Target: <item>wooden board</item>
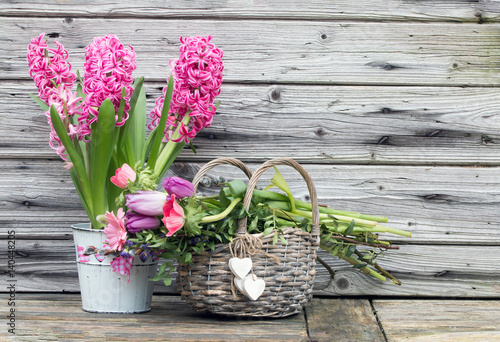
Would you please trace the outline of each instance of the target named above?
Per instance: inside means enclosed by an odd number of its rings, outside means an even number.
[[[384,336],[377,322],[376,317],[373,313],[369,300],[349,299],[336,299],[314,298],[311,304],[306,308],[306,312],[310,339],[318,341],[336,341],[341,342],[362,341],[385,342]]]
[[[454,243],[462,245],[493,244],[498,245],[500,241],[500,223],[497,213],[500,190],[499,168],[399,166],[327,165],[307,164],[306,168],[314,181],[320,203],[338,209],[390,217],[388,226],[409,231],[414,235],[410,239],[392,235],[387,237],[393,241],[403,241],[413,243]],[[10,160],[4,159],[0,168],[0,228],[15,229],[18,238],[44,238],[66,239],[71,237],[70,224],[87,221],[72,182],[61,161],[29,160]],[[201,193],[218,191],[220,176],[227,180],[245,177],[241,171],[233,167],[220,166],[207,174],[208,187],[200,188]],[[280,167],[296,198],[308,200],[305,183],[295,171],[287,167]],[[191,179],[203,164],[195,163],[175,163],[169,174]],[[261,186],[266,185],[272,176],[272,171],[268,171],[262,178]],[[259,164],[250,163],[249,167],[254,170]]]
[[[96,314],[84,312],[81,308],[80,295],[65,295],[49,294],[41,295],[18,294],[16,301],[19,316],[16,331],[16,341],[60,341],[64,340],[79,341],[136,341],[140,340],[155,341],[293,341],[305,341],[307,337],[306,321],[303,313],[281,319],[264,319],[228,318],[206,314],[194,313],[189,306],[182,302],[179,297],[153,296],[151,312],[140,314]],[[6,296],[1,295],[2,301],[7,302]],[[6,336],[6,330],[3,326],[2,336]]]
[[[334,280],[330,280],[330,275],[322,265],[317,266],[317,276],[314,289],[316,295],[357,296],[379,296],[398,297],[402,296],[425,297],[496,298],[500,298],[500,271],[495,267],[500,261],[498,247],[472,246],[455,246],[401,245],[399,250],[386,252],[378,259],[378,263],[403,282],[402,286],[392,285],[390,280],[383,283],[352,268],[349,264],[322,251],[320,255],[336,272]],[[17,287],[18,291],[41,292],[79,292],[79,287],[74,246],[72,240],[17,240],[15,258]],[[178,293],[175,281],[169,288],[158,282],[155,288],[156,293]],[[0,269],[3,274],[7,272],[7,254],[0,254]],[[0,250],[7,250],[7,240],[0,240]],[[6,288],[5,281],[1,281],[0,285]]]
[[[214,35],[213,42],[224,50],[225,82],[335,84],[360,85],[413,85],[496,86],[500,80],[497,61],[500,55],[498,24],[485,24],[421,23],[403,22],[399,23],[369,22],[289,20],[280,21],[270,20],[207,20],[184,20],[99,19],[99,25],[94,19],[78,18],[69,21],[59,17],[54,18],[4,17],[0,24],[0,28],[9,44],[0,44],[0,73],[2,79],[28,78],[25,55],[29,41],[43,32],[50,33],[68,49],[73,67],[82,70],[84,50],[95,36],[102,36],[111,32],[118,34],[123,43],[133,45],[137,54],[137,75],[145,75],[148,80],[164,81],[169,71],[168,60],[178,58],[179,36]]]
[[[457,88],[447,87],[430,89],[426,87],[328,86],[288,85],[253,85],[249,86],[229,84],[223,86],[219,110],[211,127],[202,131],[193,141],[198,153],[194,155],[189,148],[178,159],[206,161],[221,156],[230,156],[260,162],[266,158],[289,156],[301,162],[328,163],[466,165],[500,165],[500,134],[498,130],[500,119],[497,109],[500,104],[500,92],[495,88]],[[56,158],[56,154],[47,145],[49,129],[45,115],[28,95],[37,92],[33,82],[3,81],[0,85],[0,158]],[[146,92],[148,96],[148,110],[152,109],[164,83],[146,82]]]
[[[493,1],[473,1],[451,0],[435,2],[426,2],[387,0],[373,0],[361,2],[343,0],[337,1],[319,0],[312,2],[307,2],[295,0],[286,2],[286,7],[282,0],[277,0],[261,2],[257,1],[233,0],[221,2],[216,1],[198,2],[154,1],[150,0],[139,3],[129,3],[116,1],[84,0],[74,1],[70,3],[35,0],[26,1],[13,0],[0,4],[0,9],[3,15],[16,16],[41,16],[115,17],[186,18],[250,18],[255,19],[259,18],[302,19],[328,20],[337,19],[388,20],[451,21],[465,21],[480,22],[498,20],[500,9],[497,3]]]
[[[392,342],[401,341],[440,341],[445,342],[466,341],[470,342],[483,341],[500,341],[500,301],[470,301],[448,300],[402,300],[398,301],[390,300],[374,300],[373,305],[384,331],[388,341]]]

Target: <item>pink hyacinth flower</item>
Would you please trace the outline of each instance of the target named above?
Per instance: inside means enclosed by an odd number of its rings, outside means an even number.
[[[104,232],[109,241],[110,248],[117,251],[121,251],[123,248],[127,239],[127,232],[125,226],[125,214],[122,208],[119,208],[116,215],[112,212],[106,212],[105,217],[108,222],[107,226],[104,230]]]
[[[81,113],[81,102],[82,98],[78,97],[76,92],[72,92],[71,89],[76,79],[76,75],[71,72],[71,65],[67,60],[69,55],[61,43],[55,41],[56,49],[49,48],[46,39],[44,39],[45,33],[41,33],[38,37],[33,38],[28,46],[27,58],[29,67],[29,73],[35,82],[40,99],[46,103],[49,107],[54,105],[61,119],[66,125],[68,133],[71,139],[77,139],[86,141],[86,137],[91,133],[87,123],[79,118],[77,123],[72,124],[69,118],[73,116],[80,117]],[[63,159],[67,161],[65,149],[55,131],[50,118],[50,111],[46,111],[46,115],[51,129],[49,136],[49,144]]]
[[[137,176],[135,172],[128,164],[124,163],[121,168],[118,168],[115,173],[115,175],[110,178],[110,181],[114,184],[120,188],[125,189],[128,185],[128,181],[133,182],[136,180],[136,176]]]
[[[115,108],[115,112],[118,112],[119,107],[122,95],[122,89],[126,90],[124,113],[121,121],[116,122],[116,126],[121,126],[126,122],[130,108],[129,101],[133,91],[132,85],[133,81],[132,73],[136,68],[136,56],[133,47],[129,45],[130,50],[126,49],[120,41],[115,35],[107,35],[104,37],[98,37],[86,48],[84,68],[84,75],[83,92],[87,95],[83,104],[84,111],[82,116],[91,124],[97,120],[98,110],[102,103],[106,99],[110,99]]]
[[[162,221],[168,230],[167,237],[171,236],[182,228],[185,222],[185,217],[183,208],[175,201],[175,195],[172,195],[169,201],[166,202],[163,208],[164,217]]]
[[[178,142],[183,141],[187,143],[202,129],[211,125],[215,112],[214,99],[220,94],[222,81],[223,64],[222,60],[223,52],[210,42],[212,36],[204,37],[197,37],[181,38],[181,43],[179,59],[170,62],[174,82],[172,98],[169,110],[169,115],[177,120],[167,122],[165,130],[165,140],[171,140],[172,132],[179,128],[180,137],[172,141]],[[165,87],[162,95],[156,101],[156,105],[150,114],[152,121],[149,125],[149,129],[153,129],[158,125],[163,107],[167,88]],[[189,125],[185,126],[181,123],[185,115],[192,116]]]

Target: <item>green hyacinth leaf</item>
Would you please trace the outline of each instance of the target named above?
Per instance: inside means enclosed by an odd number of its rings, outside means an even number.
[[[148,161],[147,166],[153,169],[157,170],[159,168],[155,167],[158,156],[160,152],[160,146],[164,135],[163,133],[165,129],[168,115],[169,113],[171,100],[173,92],[173,76],[171,75],[168,80],[167,91],[165,97],[160,120],[158,125],[156,129],[157,131],[154,138],[153,144]]]
[[[98,119],[92,126],[91,142],[90,171],[90,183],[93,189],[92,200],[95,217],[96,216],[105,214],[106,210],[108,209],[107,205],[106,196],[102,194],[106,189],[106,182],[108,173],[108,169],[114,148],[115,138],[115,109],[111,100],[107,99],[102,102],[99,110]]]
[[[93,226],[95,226],[96,222],[93,208],[91,188],[87,175],[83,161],[80,157],[73,144],[71,139],[68,135],[65,127],[54,105],[50,109],[50,115],[52,124],[58,136],[65,148],[70,160],[73,164],[77,177],[72,177],[75,182],[75,187],[79,193],[79,195],[90,219]]]

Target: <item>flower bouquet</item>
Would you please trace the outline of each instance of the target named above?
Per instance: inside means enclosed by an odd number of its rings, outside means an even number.
[[[170,62],[171,74],[161,96],[155,101],[155,107],[149,114],[151,120],[147,125],[146,96],[143,86],[144,78],[133,78],[132,73],[136,68],[136,55],[132,46],[125,47],[115,35],[95,38],[85,51],[85,59],[82,76],[72,72],[68,53],[60,42],[55,42],[56,48],[50,48],[43,33],[29,43],[27,56],[30,74],[38,90],[38,96],[31,95],[45,112],[50,126],[49,144],[64,161],[89,220],[91,230],[106,234],[104,238],[91,245],[80,246],[75,237],[79,267],[81,263],[94,263],[101,265],[106,257],[114,272],[129,279],[134,253],[127,253],[131,246],[129,239],[137,232],[137,225],[149,224],[150,229],[158,228],[151,220],[125,210],[125,193],[141,195],[141,191],[154,191],[164,174],[183,148],[204,128],[210,126],[216,111],[215,97],[220,93],[223,68],[223,52],[210,42],[212,36],[181,38],[179,58]],[[165,203],[165,195],[157,194]],[[146,126],[152,131],[147,136]],[[158,258],[152,252],[149,257]],[[80,225],[77,230],[85,230]]]

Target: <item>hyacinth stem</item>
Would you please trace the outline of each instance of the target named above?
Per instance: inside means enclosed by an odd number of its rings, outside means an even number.
[[[158,180],[163,176],[162,174],[163,170],[167,171],[165,170],[170,166],[177,156],[175,152],[176,150],[176,146],[181,142],[175,142],[171,139],[177,140],[180,136],[179,131],[181,125],[179,124],[171,138],[164,147],[160,153],[154,167],[154,173]],[[181,122],[186,126],[190,123],[191,117],[186,114]],[[158,135],[161,132],[157,132]]]
[[[210,216],[206,216],[201,219],[201,223],[206,223],[215,222],[220,220],[226,217],[241,200],[242,202],[242,198],[235,198],[224,211],[218,214]]]

